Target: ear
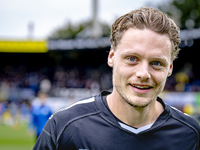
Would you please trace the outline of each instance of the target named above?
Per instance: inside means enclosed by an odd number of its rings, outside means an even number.
[[[171,76],[173,69],[173,61],[171,61],[170,67],[168,73],[168,77]]]
[[[108,57],[108,62],[107,62],[110,67],[113,67],[114,55],[114,50],[112,46],[111,47]]]

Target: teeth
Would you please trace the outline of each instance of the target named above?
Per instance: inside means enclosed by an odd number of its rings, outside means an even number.
[[[137,88],[143,89],[152,88],[149,86],[142,86],[136,85],[138,86],[133,86]]]

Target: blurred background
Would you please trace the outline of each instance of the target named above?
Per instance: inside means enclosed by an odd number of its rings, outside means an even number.
[[[111,25],[118,17],[134,9],[144,6],[152,7],[161,10],[171,17],[181,29],[180,35],[181,39],[179,58],[174,61],[174,68],[172,76],[168,78],[164,91],[160,95],[168,104],[173,106],[184,112],[194,116],[198,121],[200,118],[200,70],[199,64],[200,30],[200,0],[131,0],[133,1],[125,0],[78,0],[74,1],[64,0],[45,0],[41,1],[37,0],[0,0],[0,7],[0,77],[0,149],[8,150],[11,149],[31,149],[35,141],[35,129],[33,121],[33,107],[40,105],[38,94],[39,90],[45,92],[48,96],[45,104],[51,109],[51,113],[66,107],[80,99],[98,94],[102,90],[112,90],[112,73],[107,64],[107,57],[110,47],[109,37]]]

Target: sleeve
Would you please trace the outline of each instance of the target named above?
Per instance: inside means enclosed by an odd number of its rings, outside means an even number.
[[[38,138],[33,148],[33,150],[56,150],[56,144],[55,139],[56,141],[55,125],[53,119],[49,119],[46,124]]]

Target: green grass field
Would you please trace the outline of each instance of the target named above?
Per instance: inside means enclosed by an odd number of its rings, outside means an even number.
[[[7,125],[0,124],[0,150],[32,150],[32,149],[34,145],[35,140],[33,134],[28,134],[27,129],[28,128],[24,125],[20,125],[17,127],[5,126]]]

